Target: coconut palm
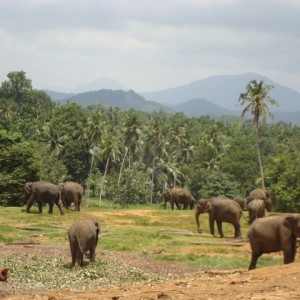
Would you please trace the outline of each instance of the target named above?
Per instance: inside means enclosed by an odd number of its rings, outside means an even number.
[[[99,148],[99,146],[102,142],[105,129],[105,123],[102,119],[102,115],[100,111],[95,111],[97,112],[93,112],[89,119],[88,118],[87,126],[84,131],[82,137],[86,139],[88,143],[90,148],[90,152],[92,156],[91,161],[90,169],[87,184],[87,206],[89,202],[90,183],[93,166],[95,155]]]
[[[120,144],[117,136],[112,136],[114,135],[107,134],[104,138],[103,145],[104,149],[100,152],[102,157],[106,158],[105,170],[104,173],[101,184],[99,200],[99,206],[101,202],[103,188],[104,186],[105,178],[107,174],[109,166],[110,163],[116,161],[119,157],[121,153],[120,150]]]
[[[278,102],[274,99],[268,96],[269,92],[274,86],[266,84],[262,81],[258,82],[255,80],[251,80],[246,87],[246,92],[240,94],[239,101],[240,105],[246,105],[241,114],[241,117],[245,117],[250,112],[252,116],[252,122],[254,126],[255,132],[255,140],[261,177],[262,188],[265,188],[264,175],[262,162],[259,144],[259,125],[260,119],[264,125],[265,124],[268,116],[273,120],[273,115],[268,105],[269,104],[274,105],[278,105]]]

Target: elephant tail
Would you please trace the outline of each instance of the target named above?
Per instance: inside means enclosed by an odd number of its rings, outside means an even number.
[[[244,219],[247,223],[248,221],[243,212],[244,211],[241,211],[241,215]]]

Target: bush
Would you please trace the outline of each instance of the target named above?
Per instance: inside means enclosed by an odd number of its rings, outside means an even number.
[[[0,205],[7,206],[19,206],[24,204],[24,192],[23,188],[26,181],[34,181],[38,179],[39,171],[39,165],[34,145],[28,142],[21,141],[19,136],[14,133],[9,133],[5,131],[0,131],[0,139],[3,143],[0,146],[1,155],[0,182],[0,188],[1,192],[0,201]]]

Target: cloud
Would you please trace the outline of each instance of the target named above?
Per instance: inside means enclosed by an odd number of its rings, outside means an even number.
[[[98,78],[107,77],[120,81],[126,86],[141,91],[160,89],[183,84],[212,75],[235,73],[255,72],[268,76],[300,91],[299,75],[300,63],[298,56],[300,49],[300,2],[296,0],[200,0],[155,0],[151,1],[131,0],[21,0],[2,0],[0,4],[0,54],[3,60],[1,79],[11,70],[24,69],[35,83],[40,87],[59,84],[70,88],[88,80],[94,81]]]

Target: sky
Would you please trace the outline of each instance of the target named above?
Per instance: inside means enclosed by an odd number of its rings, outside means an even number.
[[[8,72],[23,70],[32,82],[33,88],[50,89],[63,92],[72,92],[84,84],[105,78],[117,81],[127,89],[132,89],[138,92],[156,91],[180,86],[215,75],[233,75],[254,72],[267,77],[276,82],[300,92],[300,0],[294,0],[66,0],[0,0],[0,82],[6,81]]]

